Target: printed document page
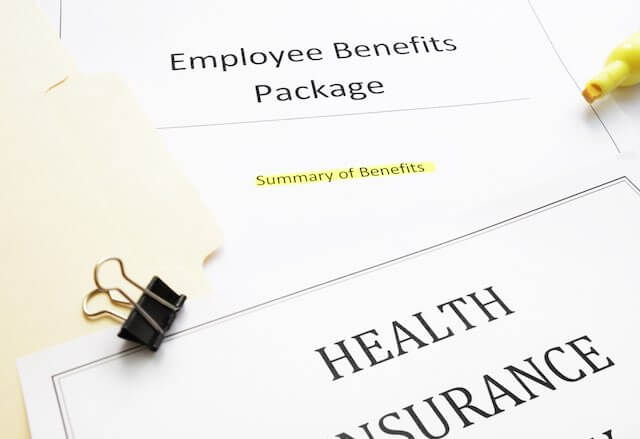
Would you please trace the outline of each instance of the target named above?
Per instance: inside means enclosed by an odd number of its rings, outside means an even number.
[[[480,214],[466,216],[472,226],[417,248],[413,253],[361,271],[319,287],[221,318],[209,317],[212,308],[187,304],[174,330],[157,353],[123,343],[111,332],[90,336],[18,361],[33,439],[81,439],[141,437],[367,439],[403,438],[588,439],[636,438],[640,425],[637,414],[639,355],[633,341],[637,336],[638,281],[635,251],[640,245],[640,167],[638,161],[611,164],[554,184]]]
[[[82,70],[117,72],[129,83],[176,158],[218,220],[225,236],[224,246],[205,268],[221,313],[301,289],[407,251],[432,238],[441,225],[483,201],[515,192],[585,163],[612,157],[627,147],[582,98],[556,51],[533,4],[525,0],[450,1],[444,2],[409,0],[397,2],[328,0],[314,5],[293,0],[253,1],[192,0],[177,2],[137,1],[45,0],[63,40]]]

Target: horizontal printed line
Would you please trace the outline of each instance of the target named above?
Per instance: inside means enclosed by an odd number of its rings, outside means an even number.
[[[487,101],[468,103],[433,106],[398,109],[384,110],[364,112],[359,112],[336,114],[321,115],[315,116],[305,116],[284,118],[253,120],[230,122],[196,124],[190,125],[166,126],[156,127],[160,130],[206,127],[242,124],[262,123],[299,120],[342,117],[353,116],[359,116],[402,112],[419,111],[439,109],[466,107],[516,102],[530,100],[529,96],[509,99],[492,101]]]

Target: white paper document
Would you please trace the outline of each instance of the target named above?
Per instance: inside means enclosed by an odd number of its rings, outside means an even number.
[[[376,262],[392,254],[401,254],[434,237],[439,225],[482,201],[517,192],[534,183],[564,173],[584,163],[609,158],[625,148],[621,131],[612,129],[585,103],[531,3],[525,0],[451,1],[326,1],[316,5],[290,0],[264,2],[193,0],[178,2],[136,1],[44,0],[64,43],[84,71],[116,71],[129,83],[186,173],[218,219],[225,236],[224,247],[206,268],[220,311],[238,309]]]
[[[526,199],[519,198],[475,215],[466,215],[468,225],[432,243],[425,242],[408,255],[388,255],[387,261],[326,282],[320,286],[220,318],[211,317],[212,311],[203,303],[188,302],[171,333],[157,353],[122,343],[111,332],[81,339],[18,361],[32,434],[35,439],[158,438],[315,438],[322,439],[449,438],[540,439],[636,438],[640,427],[637,411],[639,356],[633,340],[637,337],[638,271],[635,250],[640,247],[640,166],[637,159],[612,163],[532,192]]]

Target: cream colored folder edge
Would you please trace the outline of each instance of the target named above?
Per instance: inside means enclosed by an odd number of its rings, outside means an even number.
[[[127,88],[115,77],[108,75],[87,76],[75,71],[67,54],[35,4],[29,0],[7,0],[0,7],[0,46],[3,57],[0,86],[0,201],[3,210],[0,216],[0,297],[3,308],[0,330],[4,337],[0,351],[0,412],[3,437],[20,438],[29,436],[15,364],[16,358],[32,352],[114,324],[108,321],[89,322],[83,318],[80,307],[82,296],[92,288],[91,268],[99,258],[115,255],[125,260],[128,274],[145,285],[153,275],[158,275],[177,291],[188,296],[207,291],[201,264],[220,244],[221,236],[212,216],[181,172]]]

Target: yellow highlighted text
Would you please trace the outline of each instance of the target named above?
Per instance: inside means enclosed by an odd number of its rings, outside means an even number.
[[[275,186],[297,184],[324,183],[329,183],[346,180],[388,176],[395,176],[430,173],[435,171],[435,165],[431,162],[408,162],[396,164],[386,165],[354,167],[303,172],[288,174],[264,175],[258,175],[255,180],[256,186]]]

